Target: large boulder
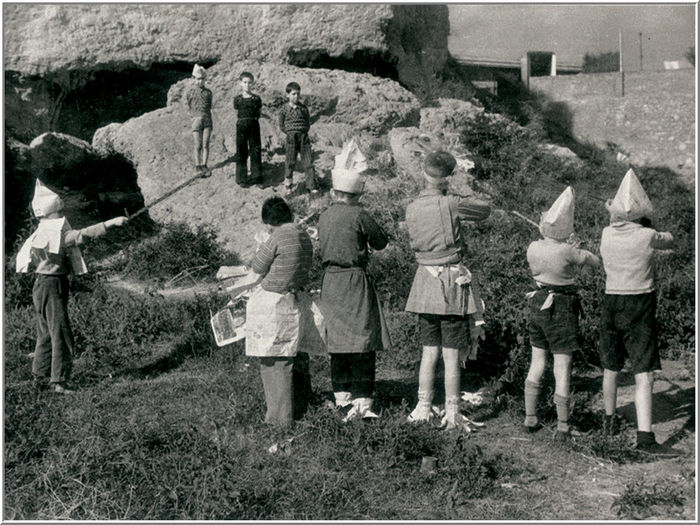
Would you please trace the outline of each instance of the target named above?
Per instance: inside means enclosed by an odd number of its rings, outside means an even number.
[[[224,58],[237,61],[246,59],[271,62],[318,61],[325,58],[360,59],[358,52],[371,53],[366,57],[395,66],[400,79],[410,82],[416,75],[439,70],[446,61],[449,22],[447,6],[437,5],[422,6],[377,4],[278,4],[274,5],[230,4],[99,4],[12,4],[4,7],[5,69],[30,74],[44,74],[67,70],[117,69],[132,65],[147,68],[156,63],[214,61]]]
[[[260,226],[259,213],[262,202],[282,187],[284,161],[283,136],[277,125],[280,108],[285,103],[284,88],[292,79],[302,86],[302,97],[309,105],[312,124],[310,132],[316,172],[320,178],[327,178],[334,158],[345,140],[355,135],[378,135],[397,125],[406,125],[418,122],[419,106],[416,98],[396,82],[366,74],[329,70],[299,68],[292,66],[250,62],[241,62],[234,65],[218,64],[209,69],[207,84],[213,93],[213,130],[211,138],[209,166],[213,168],[213,176],[194,183],[151,209],[150,216],[159,221],[176,220],[195,225],[203,223],[214,225],[225,245],[245,257],[254,245],[253,235]],[[169,92],[166,107],[129,120],[122,124],[112,124],[96,131],[92,144],[100,154],[118,153],[131,161],[138,174],[138,183],[147,204],[194,175],[190,122],[183,96],[188,80],[174,85]],[[232,101],[238,90],[237,78],[241,70],[249,70],[256,77],[255,90],[263,98],[261,136],[263,148],[263,185],[242,189],[234,182],[235,127],[236,117]],[[304,176],[297,172],[298,181]]]
[[[244,60],[366,73],[399,81],[410,88],[441,71],[448,57],[447,40],[449,24],[447,6],[383,5],[363,4],[341,5],[298,4],[290,5],[200,4],[161,5],[153,4],[54,4],[12,4],[4,7],[4,55],[6,98],[6,131],[27,142],[43,131],[58,129],[89,140],[92,132],[112,120],[119,121],[162,107],[153,102],[175,79],[168,83],[169,77],[184,78],[195,62],[210,65],[216,63],[236,64]],[[113,104],[133,107],[134,112],[126,115]]]

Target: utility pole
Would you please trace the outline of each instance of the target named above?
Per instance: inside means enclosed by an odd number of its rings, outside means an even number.
[[[623,60],[622,37],[622,30],[623,29],[619,28],[619,61],[620,83],[620,96],[624,98],[624,79]]]
[[[640,71],[643,71],[643,58],[642,39],[642,32],[639,32],[639,47],[640,67]]]

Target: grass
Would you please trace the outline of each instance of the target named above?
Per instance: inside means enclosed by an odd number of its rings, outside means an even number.
[[[584,341],[573,374],[573,424],[585,433],[567,446],[550,441],[554,423],[551,374],[545,375],[540,406],[545,429],[533,437],[518,435],[522,414],[522,386],[530,355],[522,298],[530,283],[524,248],[538,233],[511,215],[496,211],[488,221],[465,228],[467,265],[480,272],[486,309],[486,339],[462,384],[476,388],[490,380],[492,398],[486,406],[471,411],[471,418],[488,422],[485,430],[466,436],[425,425],[410,425],[405,420],[417,393],[416,371],[420,353],[414,316],[401,311],[416,267],[405,230],[400,226],[406,205],[419,189],[411,178],[399,172],[376,150],[382,184],[362,202],[390,234],[391,247],[373,254],[370,271],[386,307],[394,348],[378,356],[377,404],[383,415],[379,421],[343,423],[323,402],[331,398],[328,358],[312,357],[315,400],[306,415],[287,431],[263,424],[264,404],[256,359],[244,357],[241,343],[216,349],[207,321],[227,300],[210,294],[183,301],[126,294],[105,284],[105,276],[115,272],[163,283],[191,267],[208,266],[202,277],[208,279],[220,264],[235,264],[235,255],[221,250],[211,229],[191,230],[180,224],[163,225],[158,236],[123,235],[132,244],[91,275],[75,278],[69,308],[76,340],[74,379],[79,389],[73,397],[59,397],[33,387],[28,357],[34,345],[30,277],[16,276],[10,263],[5,270],[5,471],[4,516],[8,519],[105,519],[374,520],[601,519],[692,516],[692,476],[683,473],[689,459],[654,465],[630,448],[632,426],[612,439],[600,435],[599,376],[590,377],[596,363],[596,318],[603,275],[588,271],[581,275]],[[578,191],[611,196],[626,167],[593,156],[577,170],[535,148],[538,138],[532,131],[478,119],[464,121],[462,140],[473,151],[479,189],[493,194],[495,208],[518,210],[532,217],[548,207],[565,184],[574,183]],[[676,235],[678,249],[659,259],[661,349],[663,356],[694,360],[694,209],[691,194],[664,171],[641,169],[637,174],[659,209],[658,224]],[[593,250],[608,217],[595,200],[577,199],[577,229]],[[86,246],[85,254],[118,254],[114,239]],[[422,456],[436,456],[438,468],[434,475],[420,472]],[[681,470],[678,489],[664,481],[676,466]],[[311,283],[319,284],[322,268],[315,256]],[[267,452],[272,443],[283,444],[280,454]],[[647,473],[643,483],[634,482],[642,468]]]

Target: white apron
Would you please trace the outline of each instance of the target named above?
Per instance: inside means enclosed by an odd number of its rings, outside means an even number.
[[[245,339],[246,355],[261,357],[294,357],[298,351],[320,355],[325,354],[325,345],[316,327],[311,299],[308,293],[300,291],[282,294],[265,290],[258,286],[251,294],[246,307]]]

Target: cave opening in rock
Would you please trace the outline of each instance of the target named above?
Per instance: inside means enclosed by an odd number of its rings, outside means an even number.
[[[129,119],[166,106],[168,89],[175,83],[191,75],[193,63],[187,62],[153,64],[149,69],[129,68],[118,71],[102,70],[92,72],[89,80],[81,87],[65,94],[55,122],[55,130],[81,138],[89,142],[97,129],[113,122],[123,122]],[[215,62],[201,62],[205,68],[212,66]]]
[[[398,81],[399,77],[397,66],[399,60],[386,51],[382,52],[364,49],[356,50],[351,54],[345,54],[338,56],[330,56],[326,50],[320,49],[306,49],[302,50],[288,49],[287,54],[287,62],[298,67],[334,69],[358,73],[370,73],[376,76],[387,78]]]

